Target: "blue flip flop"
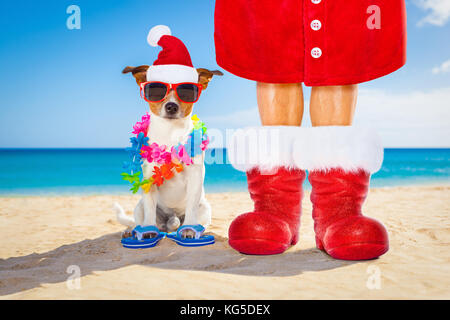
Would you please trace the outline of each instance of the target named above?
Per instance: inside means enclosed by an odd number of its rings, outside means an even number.
[[[215,243],[215,238],[211,235],[203,235],[205,228],[200,225],[184,225],[179,228],[176,232],[172,232],[167,234],[167,238],[171,239],[179,245],[189,247],[194,247],[210,245]],[[182,230],[189,229],[195,231],[195,238],[182,238]]]
[[[160,240],[166,236],[166,233],[160,232],[158,228],[154,226],[148,226],[144,227],[137,225],[132,231],[132,237],[123,238],[121,241],[123,247],[131,249],[137,249],[150,248],[156,246]],[[156,234],[156,237],[150,238],[143,238],[148,234]]]

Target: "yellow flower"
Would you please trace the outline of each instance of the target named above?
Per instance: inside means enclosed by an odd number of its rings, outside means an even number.
[[[148,193],[149,192],[151,187],[153,183],[153,178],[150,178],[147,183],[142,184],[141,187],[144,192],[144,193]]]
[[[200,121],[200,120],[196,114],[194,114],[191,118],[194,123]]]

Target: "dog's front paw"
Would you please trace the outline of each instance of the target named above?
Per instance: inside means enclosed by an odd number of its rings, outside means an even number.
[[[181,235],[183,239],[186,238],[191,239],[195,238],[195,231],[190,229],[185,229],[181,231]]]
[[[172,231],[176,231],[180,226],[180,221],[178,217],[174,216],[167,221],[166,226],[167,230]]]
[[[132,230],[130,229],[126,229],[126,230],[122,232],[122,238],[125,238],[132,237]]]
[[[155,238],[159,235],[157,233],[153,233],[154,232],[150,233],[146,233],[142,235],[142,238],[145,239],[150,239]]]

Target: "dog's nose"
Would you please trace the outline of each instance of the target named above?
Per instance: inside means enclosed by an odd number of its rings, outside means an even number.
[[[167,114],[169,115],[173,115],[177,113],[179,109],[179,107],[176,103],[172,102],[170,102],[166,104],[165,109]]]

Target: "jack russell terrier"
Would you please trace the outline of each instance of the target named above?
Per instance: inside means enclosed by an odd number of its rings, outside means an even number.
[[[152,66],[144,65],[133,67],[127,66],[121,73],[131,73],[135,79],[141,90],[141,94],[148,103],[150,108],[150,123],[147,134],[149,144],[155,143],[170,149],[184,143],[194,127],[191,117],[194,103],[198,101],[202,90],[206,89],[214,75],[223,75],[221,71],[199,68],[194,70],[188,51],[184,45],[178,38],[171,36],[170,31],[167,26],[156,26],[150,32],[147,40],[151,46],[160,45],[163,49]],[[183,166],[183,170],[174,174],[172,178],[164,181],[160,186],[152,185],[150,192],[142,192],[142,197],[134,211],[134,219],[126,214],[120,204],[114,203],[118,222],[130,228],[123,233],[122,238],[133,236],[131,229],[137,226],[156,226],[161,232],[171,232],[176,230],[182,225],[201,225],[205,227],[211,223],[211,207],[206,199],[203,185],[205,173],[204,152],[192,157],[192,164]],[[142,167],[144,179],[149,179],[154,171],[155,163],[144,160]],[[194,238],[195,232],[190,229],[184,229],[180,235],[185,238]]]

